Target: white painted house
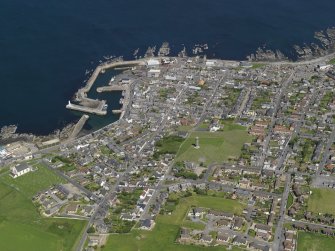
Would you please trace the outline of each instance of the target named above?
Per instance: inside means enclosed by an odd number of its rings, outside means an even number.
[[[16,166],[11,168],[11,173],[10,175],[14,178],[16,178],[25,174],[32,171],[33,170],[31,166],[30,166],[26,163],[22,163]]]

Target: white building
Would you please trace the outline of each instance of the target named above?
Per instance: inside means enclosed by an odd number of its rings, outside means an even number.
[[[334,65],[322,63],[319,65],[320,69],[320,70],[325,71],[330,70],[333,66]]]
[[[170,75],[166,75],[164,76],[165,80],[167,80],[174,81],[178,79],[176,78],[178,77]]]
[[[11,169],[11,176],[14,178],[16,178],[25,174],[32,171],[33,170],[31,166],[30,166],[26,163],[22,163],[12,168]]]
[[[161,70],[159,69],[151,69],[147,72],[149,73],[147,74],[149,78],[154,77],[154,78],[158,78],[161,72]]]
[[[156,59],[150,59],[147,61],[147,65],[149,68],[152,67],[159,66],[160,65],[160,61]]]
[[[207,60],[206,63],[207,68],[208,67],[212,67],[216,65],[216,60]]]

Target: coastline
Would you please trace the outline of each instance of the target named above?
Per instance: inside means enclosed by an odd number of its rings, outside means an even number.
[[[143,66],[149,58],[141,58],[141,59],[125,61],[120,61],[114,62],[109,60],[101,63],[97,66],[88,80],[85,86],[80,88],[76,93],[76,98],[80,97],[86,99],[88,93],[94,85],[95,82],[98,76],[105,71],[119,66],[130,65],[138,65]],[[53,138],[58,135],[65,131],[68,131],[64,134],[69,134],[69,131],[73,130],[76,124],[73,122],[60,129],[56,129],[53,133],[45,136],[23,133],[14,133],[7,137],[0,137],[0,142],[14,142],[20,140],[25,140],[29,141],[38,138],[42,140]],[[269,61],[265,60],[261,61],[251,61],[251,63],[269,64],[274,65],[282,66],[287,65],[304,65],[314,63],[323,62],[335,58],[335,52],[332,50],[327,54],[319,57],[315,56],[311,58],[298,61],[285,60]],[[88,134],[97,133],[102,130],[104,130],[110,126],[116,123],[121,119],[123,119],[125,109],[124,108],[119,119],[100,128],[99,129],[87,132],[87,134],[80,136],[74,139],[80,139],[88,135]],[[250,63],[250,61],[246,60],[238,61],[234,60],[214,59],[224,63],[234,64],[245,63]],[[97,92],[104,91],[113,91],[113,86],[106,86],[107,90],[102,87],[97,87]],[[58,145],[62,145],[63,141],[69,143],[69,140],[60,140]],[[161,60],[167,57],[161,57],[155,56],[154,59]],[[181,57],[174,57],[168,57],[173,60]],[[128,107],[130,103],[126,102],[125,106]],[[195,58],[193,57],[186,57],[189,58]],[[54,145],[50,146],[54,148]],[[43,149],[49,149],[47,147]],[[126,91],[130,92],[131,90]]]

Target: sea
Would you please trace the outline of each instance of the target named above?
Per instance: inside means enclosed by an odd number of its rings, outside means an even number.
[[[79,119],[81,114],[67,110],[65,106],[79,87],[84,85],[86,70],[94,69],[105,56],[122,56],[126,59],[132,59],[134,50],[139,49],[139,55],[144,55],[148,46],[160,45],[165,41],[170,43],[172,55],[176,55],[185,45],[190,55],[194,44],[208,44],[207,56],[214,58],[243,60],[260,46],[280,50],[288,55],[292,53],[294,44],[302,45],[314,42],[313,33],[335,25],[335,0],[151,0],[28,0],[0,0],[0,127],[13,124],[18,125],[18,132],[45,135]],[[119,118],[109,113],[106,117],[93,116],[88,122],[86,129],[93,130],[117,120]],[[107,99],[110,110],[120,107],[119,100],[122,93],[116,92],[95,97]],[[98,85],[106,85],[113,72],[98,78]]]

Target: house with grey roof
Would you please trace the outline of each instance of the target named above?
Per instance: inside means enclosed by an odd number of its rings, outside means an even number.
[[[16,178],[25,174],[29,172],[33,171],[33,168],[29,165],[26,163],[22,163],[16,166],[11,168],[11,172],[10,175],[14,178]]]

